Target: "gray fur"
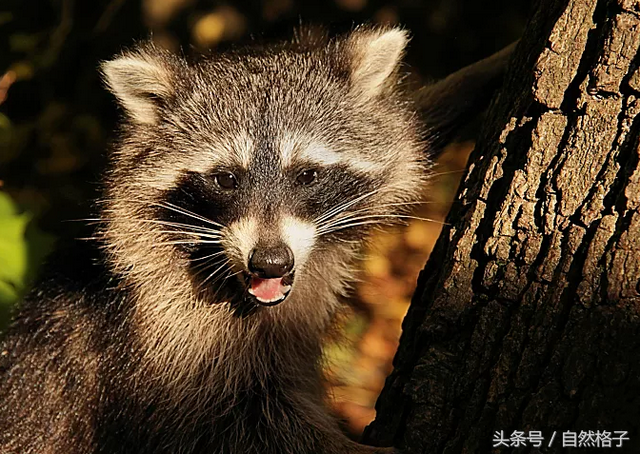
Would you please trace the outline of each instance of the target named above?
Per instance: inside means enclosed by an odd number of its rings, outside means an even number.
[[[417,199],[429,170],[424,128],[416,113],[419,109],[400,88],[398,67],[408,36],[400,29],[362,28],[335,40],[300,42],[269,48],[214,55],[192,63],[144,44],[102,65],[106,82],[127,115],[107,179],[101,222],[87,260],[56,268],[27,298],[3,345],[0,373],[0,450],[4,453],[356,453],[389,451],[359,445],[345,438],[325,408],[320,359],[322,340],[340,308],[339,300],[348,290],[356,257],[372,223],[386,223],[403,213]],[[245,282],[248,251],[257,244],[286,242],[295,253],[295,274],[289,296],[276,307],[247,306],[239,294]],[[220,171],[235,172],[239,183],[234,191],[215,185]],[[317,181],[304,188],[296,179],[302,169],[318,170]],[[197,263],[207,263],[205,253],[225,258],[201,276]],[[351,224],[347,216],[364,216]]]

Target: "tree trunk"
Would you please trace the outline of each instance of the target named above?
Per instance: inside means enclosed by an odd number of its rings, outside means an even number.
[[[640,113],[640,2],[636,0],[541,0],[513,59],[502,93],[494,100],[447,223],[422,274],[407,317],[393,371],[378,402],[378,416],[365,433],[366,443],[397,446],[407,453],[506,452],[514,448],[513,438],[496,448],[498,430],[508,439],[516,432],[542,431],[544,442],[536,449],[529,440],[519,452],[566,452],[574,432],[601,431],[601,437],[623,438],[621,452],[640,452],[640,150],[639,145]]]

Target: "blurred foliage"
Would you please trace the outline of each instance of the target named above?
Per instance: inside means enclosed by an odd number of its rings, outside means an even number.
[[[423,220],[412,220],[406,227],[376,232],[366,253],[354,300],[354,311],[342,323],[346,336],[331,343],[326,347],[328,388],[333,397],[335,411],[345,420],[346,429],[356,437],[360,435],[366,426],[375,416],[375,402],[382,389],[385,380],[391,371],[393,358],[398,347],[402,321],[408,309],[418,277],[439,235],[453,199],[469,154],[473,147],[473,142],[464,142],[450,145],[441,156],[435,166],[431,184],[423,196],[423,202],[414,214]]]
[[[19,294],[24,289],[27,270],[28,247],[25,237],[26,227],[30,219],[27,214],[19,214],[14,204],[7,194],[0,193],[0,304],[7,306],[13,304],[17,299]]]
[[[27,213],[21,213],[8,194],[0,191],[0,331],[8,324],[11,309],[23,294],[34,277],[39,264],[50,250],[53,243],[53,237],[42,232],[30,223],[32,216]]]
[[[518,38],[527,18],[530,0],[258,0],[232,2],[215,0],[1,0],[0,5],[0,184],[4,192],[0,194],[0,330],[6,324],[9,305],[22,295],[54,238],[86,237],[82,223],[61,221],[93,217],[96,212],[92,201],[99,197],[101,173],[107,164],[107,149],[119,116],[112,97],[103,89],[97,70],[99,63],[140,39],[153,39],[158,45],[187,54],[211,49],[220,50],[258,40],[265,41],[288,38],[299,24],[321,24],[331,33],[346,32],[358,23],[401,24],[413,34],[405,61],[416,83],[436,79],[489,54]],[[344,321],[349,336],[328,348],[330,386],[336,400],[336,410],[348,419],[348,428],[356,434],[372,418],[373,404],[385,375],[389,372],[400,329],[416,279],[435,241],[471,145],[453,147],[443,158],[420,214],[436,222],[412,223],[405,231],[380,234],[372,243],[376,245],[364,263],[363,277],[354,297],[354,314]]]

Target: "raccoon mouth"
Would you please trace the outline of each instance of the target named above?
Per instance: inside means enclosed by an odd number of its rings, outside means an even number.
[[[274,278],[265,279],[253,276],[250,276],[248,284],[248,293],[250,298],[254,300],[258,304],[264,306],[274,306],[284,301],[290,293],[292,286],[292,277]]]

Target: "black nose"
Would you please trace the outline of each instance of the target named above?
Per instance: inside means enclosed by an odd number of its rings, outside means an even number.
[[[294,259],[292,251],[285,244],[273,247],[256,247],[251,253],[249,259],[249,271],[263,279],[274,278],[278,278],[282,277],[292,270],[294,263]]]

